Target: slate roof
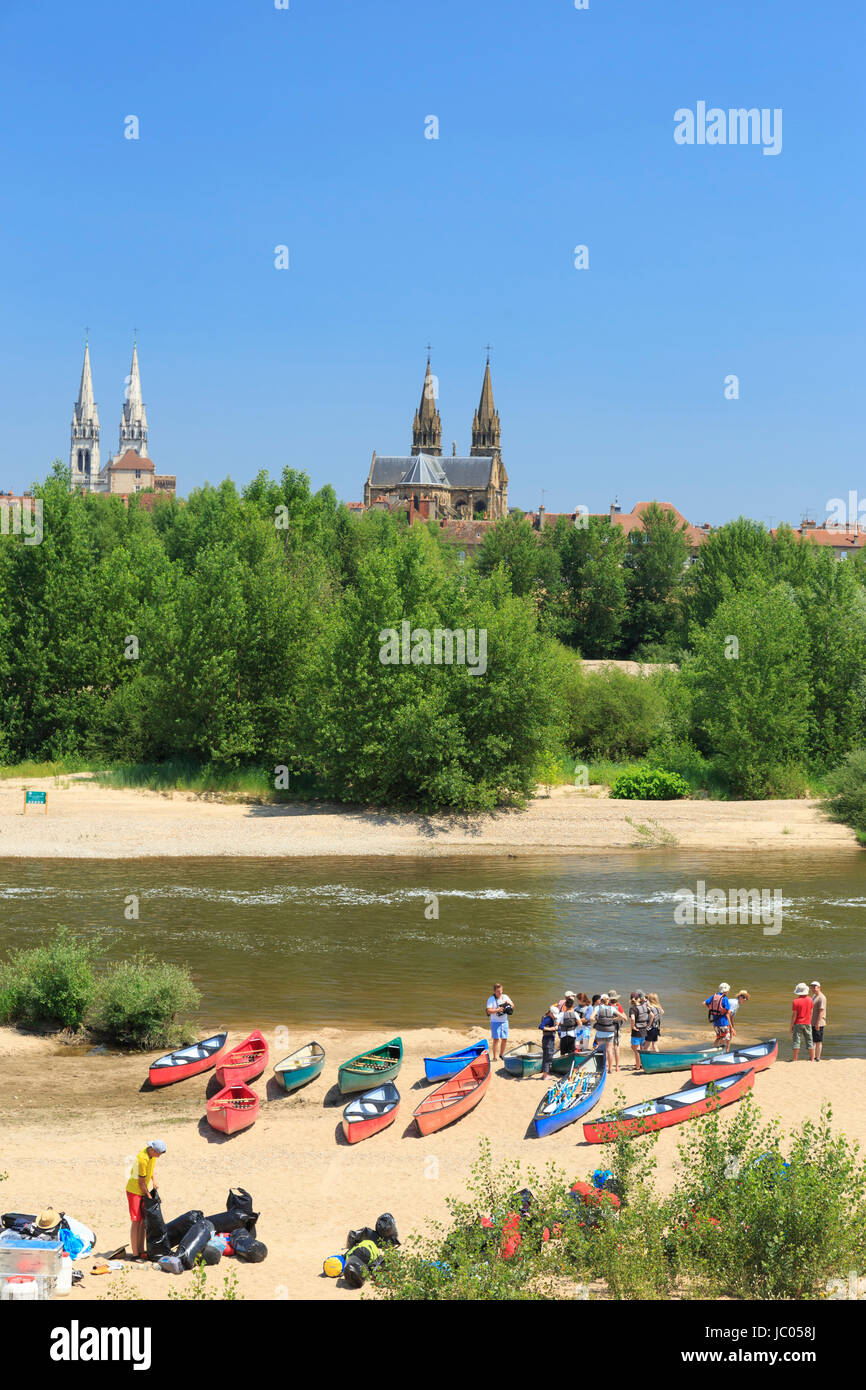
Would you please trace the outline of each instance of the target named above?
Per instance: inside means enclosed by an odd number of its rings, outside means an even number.
[[[436,457],[430,455],[420,454],[416,456],[376,456],[369,482],[371,486],[379,488],[418,484],[456,488],[482,488],[490,485],[494,460],[492,456],[458,456]]]

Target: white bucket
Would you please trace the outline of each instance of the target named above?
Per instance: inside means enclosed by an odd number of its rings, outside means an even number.
[[[8,1276],[0,1290],[0,1298],[4,1301],[35,1301],[39,1299],[39,1290],[36,1278],[32,1276]]]
[[[68,1253],[64,1252],[61,1258],[60,1271],[57,1278],[55,1293],[59,1296],[63,1296],[69,1294],[72,1288],[72,1260]]]

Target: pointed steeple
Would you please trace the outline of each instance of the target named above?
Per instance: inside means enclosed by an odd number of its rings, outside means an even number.
[[[441,442],[442,432],[441,419],[436,403],[437,380],[432,374],[430,357],[428,353],[425,377],[420,406],[414,415],[413,428],[412,456],[421,453],[437,456],[441,454]]]
[[[90,489],[100,470],[99,436],[100,428],[97,406],[94,398],[88,338],[85,347],[78,397],[73,409],[70,450],[71,485],[73,489],[82,487]]]
[[[498,413],[495,408],[489,359],[489,355],[486,364],[479,406],[474,415],[472,429],[472,442],[470,454],[474,456],[500,456],[500,422]]]
[[[130,372],[126,382],[125,398],[122,408],[119,442],[119,455],[121,456],[131,448],[143,456],[147,456],[147,424],[146,411],[142,397],[137,346],[135,341]]]

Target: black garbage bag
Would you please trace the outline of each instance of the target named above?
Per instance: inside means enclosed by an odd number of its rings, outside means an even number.
[[[161,1206],[161,1200],[157,1192],[143,1196],[142,1209],[144,1213],[147,1255],[149,1259],[157,1260],[171,1253],[171,1248],[166,1235],[166,1229]]]
[[[196,1223],[204,1219],[204,1213],[200,1210],[190,1210],[167,1223],[166,1230],[167,1238],[170,1246],[173,1250]]]
[[[19,1230],[22,1225],[35,1225],[37,1218],[37,1214],[23,1214],[15,1212],[11,1212],[0,1215],[0,1227],[7,1229]]]
[[[232,1209],[209,1216],[205,1219],[211,1222],[216,1232],[226,1233],[230,1234],[239,1229],[243,1229],[251,1233],[255,1238],[256,1232],[256,1223],[259,1214],[254,1212],[247,1212],[237,1209]]]
[[[232,1236],[231,1243],[235,1256],[239,1261],[247,1263],[261,1263],[266,1257],[268,1252],[265,1244],[257,1240],[248,1232],[240,1230]]]
[[[396,1224],[393,1215],[389,1213],[384,1213],[376,1220],[375,1231],[375,1239],[380,1246],[400,1246]]]
[[[202,1253],[214,1234],[214,1228],[210,1221],[202,1219],[196,1222],[189,1230],[185,1237],[178,1245],[176,1253],[185,1269],[191,1269],[200,1253]]]
[[[249,1214],[253,1214],[253,1200],[250,1194],[244,1188],[230,1188],[226,1204],[226,1209],[232,1211],[236,1210]]]
[[[222,1257],[222,1247],[211,1240],[205,1245],[204,1249],[201,1253],[206,1266],[210,1266],[218,1264]]]

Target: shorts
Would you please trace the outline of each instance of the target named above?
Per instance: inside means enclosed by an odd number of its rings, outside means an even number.
[[[797,1024],[793,1026],[792,1037],[792,1041],[794,1049],[804,1046],[810,1049],[813,1045],[813,1035],[811,1025]]]
[[[560,1040],[560,1055],[569,1055],[574,1053],[575,1049],[575,1037],[572,1035],[563,1035]]]
[[[491,1036],[493,1040],[508,1038],[509,1034],[508,1016],[499,1017],[491,1016],[490,1020],[491,1032]]]
[[[725,1040],[729,1038],[731,1032],[729,1023],[720,1023],[715,1025],[716,1035],[716,1040]]]
[[[648,1042],[654,1042],[659,1040],[659,1028],[652,1028],[647,1031],[645,1040]]]
[[[819,1027],[812,1025],[812,1035],[814,1043],[823,1043],[824,1031],[824,1025]]]
[[[128,1191],[126,1193],[131,1221],[137,1223],[143,1221],[142,1203],[143,1197],[141,1193],[133,1193]]]
[[[639,1034],[631,1033],[631,1047],[640,1047],[645,1043],[646,1039],[645,1034]]]

